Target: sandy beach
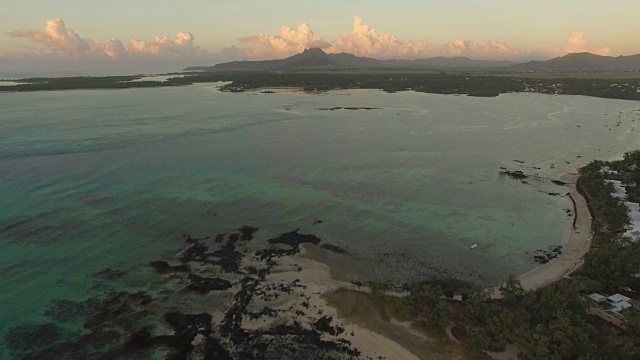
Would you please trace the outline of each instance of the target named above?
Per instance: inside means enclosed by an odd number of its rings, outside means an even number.
[[[331,278],[328,266],[297,254],[296,256],[279,258],[277,266],[265,280],[275,285],[290,283],[298,279],[307,289],[301,289],[299,294],[295,290],[280,307],[294,320],[309,323],[317,320],[316,313],[331,317],[346,329],[341,337],[350,341],[353,346],[362,352],[362,358],[411,359],[419,358],[392,340],[354,324],[342,323],[335,310],[323,300],[321,295],[341,288],[363,291],[352,284],[338,281]],[[584,256],[590,249],[592,236],[591,229],[591,216],[585,199],[577,190],[575,185],[579,175],[574,173],[561,175],[560,180],[566,183],[571,197],[575,203],[574,221],[565,234],[562,253],[558,257],[523,274],[518,277],[524,289],[531,290],[542,288],[570,275],[582,265]],[[502,298],[497,286],[493,291],[492,298],[497,299]],[[295,314],[306,310],[306,317],[296,317]],[[309,317],[310,312],[315,314]],[[252,325],[242,324],[248,327]]]
[[[360,359],[399,359],[418,360],[419,358],[392,340],[355,324],[342,322],[334,308],[330,307],[322,297],[322,295],[340,288],[359,290],[355,285],[349,283],[337,281],[331,278],[329,266],[299,255],[280,258],[277,265],[265,279],[267,283],[276,286],[283,284],[289,284],[297,280],[305,287],[295,287],[291,293],[286,295],[276,308],[282,310],[281,317],[272,321],[295,321],[305,324],[311,324],[323,317],[328,317],[334,319],[338,326],[344,329],[342,333],[335,336],[325,335],[331,337],[335,340],[342,339],[349,341],[353,347],[361,352]],[[257,322],[245,321],[242,326],[246,328],[267,327],[274,325],[267,322]]]
[[[583,263],[585,254],[589,251],[593,235],[591,232],[591,225],[592,221],[586,200],[576,189],[576,181],[580,175],[573,173],[561,175],[560,180],[566,183],[571,197],[575,202],[575,226],[571,227],[566,236],[561,254],[556,258],[523,274],[518,277],[522,285],[525,290],[535,290],[549,285],[559,280],[568,276],[578,269]],[[493,288],[492,298],[497,299],[501,298],[499,287]]]
[[[570,275],[582,265],[584,256],[590,249],[592,236],[591,229],[591,215],[588,209],[586,199],[576,190],[576,181],[580,175],[574,173],[561,175],[560,180],[566,183],[569,193],[575,204],[574,222],[564,235],[562,252],[558,257],[523,274],[518,277],[524,289],[531,290],[542,288]],[[296,279],[308,287],[299,293],[294,292],[281,307],[289,309],[286,313],[292,315],[306,309],[313,309],[313,313],[319,312],[324,316],[330,316],[337,321],[341,321],[335,309],[331,308],[322,298],[323,294],[342,288],[364,291],[349,283],[340,282],[331,278],[328,266],[299,255],[279,259],[278,265],[266,279],[273,284],[283,284],[290,283]],[[354,347],[362,352],[362,358],[377,358],[381,356],[387,359],[418,359],[415,355],[394,341],[383,336],[354,324],[340,323],[345,329],[344,338],[349,340]],[[497,286],[493,291],[492,298],[497,299],[502,298]],[[309,322],[316,321],[312,318],[297,318],[296,321]]]

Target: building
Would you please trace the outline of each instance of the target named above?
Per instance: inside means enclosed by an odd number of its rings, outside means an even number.
[[[584,296],[589,306],[586,313],[597,316],[619,327],[624,327],[625,314],[629,311],[633,311],[639,309],[639,304],[637,301],[618,293],[608,296],[596,293]]]

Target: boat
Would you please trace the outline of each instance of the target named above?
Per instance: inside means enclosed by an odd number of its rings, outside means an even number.
[[[555,167],[555,164],[551,164],[550,167],[552,169],[556,168]]]
[[[470,248],[472,249],[472,250],[477,248],[478,246],[478,244],[473,244],[473,246],[472,244]]]
[[[577,154],[576,157],[576,158],[580,158],[583,156],[581,154]]]
[[[578,127],[582,127],[582,124],[579,123],[575,125]]]
[[[507,173],[508,171],[506,167],[500,167],[499,170],[499,172],[503,173]]]

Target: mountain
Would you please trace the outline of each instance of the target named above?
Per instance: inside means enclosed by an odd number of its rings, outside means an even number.
[[[509,61],[475,60],[464,57],[456,57],[450,58],[440,57],[412,60],[381,60],[373,58],[361,57],[348,53],[330,54],[325,53],[321,48],[304,49],[303,52],[284,59],[259,61],[236,61],[218,64],[212,67],[190,67],[184,70],[191,71],[195,70],[208,71],[245,71],[249,70],[260,71],[289,70],[293,69],[327,67],[325,68],[348,67],[369,67],[395,68],[454,67],[482,68],[493,67],[505,67],[515,64]]]
[[[640,71],[640,54],[628,56],[622,56],[614,57],[597,55],[585,52],[583,53],[574,53],[544,61],[532,61],[511,66],[510,69],[518,71],[543,71],[560,72],[583,71],[610,71],[614,70],[625,71]]]

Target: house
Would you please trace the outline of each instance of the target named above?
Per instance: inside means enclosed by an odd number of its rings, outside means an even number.
[[[619,327],[624,327],[625,314],[629,311],[633,311],[634,308],[637,309],[639,304],[636,300],[634,300],[627,296],[618,293],[608,296],[596,293],[593,293],[582,297],[587,301],[588,305],[587,313],[597,316]]]

